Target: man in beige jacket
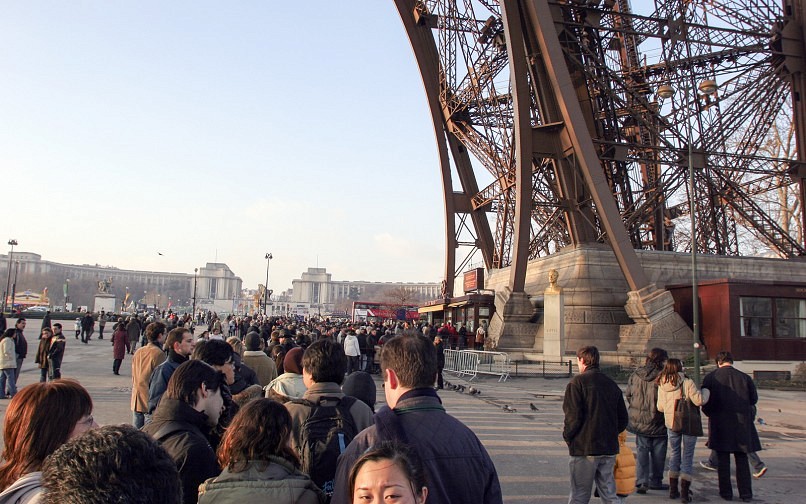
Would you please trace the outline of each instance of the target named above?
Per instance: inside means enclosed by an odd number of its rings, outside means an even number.
[[[244,341],[245,350],[242,357],[242,362],[256,373],[260,386],[264,387],[277,377],[277,369],[274,361],[267,356],[260,348],[262,340],[257,332],[250,332],[245,336]]]
[[[168,358],[162,348],[166,327],[163,322],[152,322],[147,327],[145,333],[148,344],[136,351],[132,360],[132,391],[131,408],[133,412],[133,424],[137,429],[142,428],[145,423],[145,417],[148,411],[149,382],[155,368]]]

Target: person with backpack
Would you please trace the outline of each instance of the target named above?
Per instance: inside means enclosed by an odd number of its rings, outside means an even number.
[[[199,360],[190,360],[179,366],[170,377],[167,387],[154,413],[152,422],[141,429],[151,436],[166,450],[177,466],[182,486],[183,504],[193,504],[197,502],[199,485],[208,479],[218,476],[221,470],[217,462],[215,452],[211,445],[210,432],[218,423],[223,408],[224,400],[221,393],[226,381],[225,375],[208,364]]]
[[[302,360],[302,374],[307,390],[301,399],[293,399],[284,404],[292,417],[292,447],[299,457],[302,471],[310,476],[314,483],[328,495],[332,495],[338,458],[358,433],[373,424],[373,413],[369,406],[357,399],[344,395],[340,386],[344,380],[347,360],[342,346],[327,338],[313,344],[305,350]]]
[[[471,503],[500,504],[504,501],[496,469],[487,451],[473,431],[447,413],[438,394],[433,387],[437,369],[437,359],[434,344],[428,339],[412,331],[388,340],[381,354],[381,370],[384,380],[384,393],[387,405],[379,410],[374,419],[374,424],[356,437],[339,460],[335,488],[331,504],[347,504],[351,502],[349,476],[354,463],[368,450],[382,442],[395,441],[411,446],[423,463],[428,479],[427,503]]]

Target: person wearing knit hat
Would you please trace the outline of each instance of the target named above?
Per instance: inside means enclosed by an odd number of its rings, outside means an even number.
[[[258,382],[262,387],[266,387],[273,380],[278,377],[276,365],[273,360],[266,355],[260,348],[262,340],[258,332],[251,332],[246,335],[244,342],[245,347],[242,360],[245,365],[254,370],[258,378]]]
[[[373,412],[375,411],[376,395],[376,385],[370,374],[362,371],[357,371],[350,374],[346,377],[342,386],[342,390],[345,395],[351,396],[356,398],[368,405]]]
[[[302,362],[303,350],[300,348],[294,348],[286,353],[283,363],[284,372],[270,383],[265,389],[265,396],[283,402],[293,398],[301,398],[307,389],[302,376]]]

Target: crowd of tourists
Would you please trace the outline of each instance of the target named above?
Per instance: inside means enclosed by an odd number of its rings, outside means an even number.
[[[98,427],[92,417],[92,398],[78,382],[60,378],[65,339],[58,322],[41,328],[36,358],[41,382],[16,390],[16,378],[27,351],[24,318],[0,333],[0,391],[10,400],[4,422],[4,446],[0,468],[0,504],[37,502],[228,503],[271,502],[344,504],[349,502],[452,503],[502,503],[502,493],[495,467],[476,434],[444,411],[439,395],[444,347],[467,348],[487,345],[485,327],[470,335],[459,327],[398,322],[358,324],[265,317],[180,316],[169,313],[151,321],[138,315],[112,321],[113,373],[118,374],[126,354],[132,353],[132,426]],[[578,372],[565,389],[563,436],[570,450],[570,503],[588,502],[594,489],[603,502],[621,502],[628,494],[660,490],[683,502],[691,502],[694,447],[702,431],[699,408],[709,417],[709,444],[714,456],[702,466],[718,470],[720,496],[732,501],[730,453],[734,455],[739,496],[744,502],[753,499],[748,458],[761,449],[753,421],[757,394],[751,378],[732,367],[731,353],[721,351],[716,358],[717,369],[704,378],[702,389],[685,374],[682,362],[656,347],[629,379],[625,399],[618,385],[599,370],[599,351],[588,345],[577,350]],[[376,385],[372,373],[380,373],[386,405],[375,411]],[[626,430],[635,434],[637,458],[626,445]],[[75,335],[88,343],[94,331]],[[194,335],[197,323],[207,328]],[[767,470],[756,467],[756,478]]]
[[[577,351],[578,374],[572,378],[566,390],[563,406],[565,416],[563,436],[569,447],[571,488],[570,503],[588,503],[594,490],[605,503],[619,503],[631,493],[646,494],[650,491],[668,492],[668,497],[686,503],[694,501],[692,486],[695,447],[698,437],[703,436],[701,411],[708,416],[708,446],[716,458],[716,467],[709,461],[700,462],[704,468],[718,470],[718,492],[724,500],[733,501],[730,454],[734,455],[736,482],[740,499],[748,503],[753,497],[748,456],[762,449],[754,424],[755,408],[758,398],[754,383],[749,376],[733,367],[733,358],[730,352],[719,352],[715,359],[717,368],[705,377],[701,388],[685,374],[683,363],[660,348],[653,348],[647,355],[644,366],[637,369],[629,378],[626,393],[627,407],[619,386],[599,369],[599,352],[595,346],[584,346]],[[637,457],[625,444],[627,430],[635,434]],[[754,477],[765,475],[766,466],[756,466]],[[668,468],[668,483],[664,482],[664,470]]]
[[[67,502],[230,503],[269,502],[297,503],[396,502],[502,502],[501,489],[493,462],[475,434],[445,411],[435,387],[442,337],[449,340],[446,327],[419,326],[406,322],[356,324],[302,321],[282,318],[219,318],[213,313],[209,320],[171,315],[150,322],[137,315],[112,322],[113,373],[118,374],[126,354],[132,353],[132,425],[98,427],[92,416],[92,399],[82,386],[51,371],[57,363],[53,357],[43,369],[41,381],[17,391],[7,382],[9,402],[4,425],[4,447],[0,470],[0,503]],[[55,344],[53,331],[41,330],[38,359],[53,356],[52,347],[64,352],[64,336]],[[386,406],[376,411],[376,375],[381,371]],[[26,321],[18,322],[9,337],[21,336]],[[471,477],[471,482],[451,477],[458,470]],[[94,334],[89,330],[77,335],[88,343]],[[198,321],[207,328],[194,335]]]

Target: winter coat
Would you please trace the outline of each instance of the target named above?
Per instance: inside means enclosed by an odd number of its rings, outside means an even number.
[[[658,386],[656,382],[657,377],[662,370],[650,364],[636,370],[629,378],[625,394],[628,406],[629,423],[627,428],[629,432],[647,437],[666,437],[667,433],[663,414],[657,410]]]
[[[674,418],[674,411],[675,401],[682,397],[681,387],[685,387],[685,392],[686,396],[695,406],[701,406],[709,401],[709,391],[705,389],[701,391],[692,380],[686,377],[683,373],[679,373],[680,380],[676,386],[667,381],[660,383],[657,404],[657,410],[664,414],[665,426],[671,430]]]
[[[127,331],[120,324],[114,332],[111,340],[113,347],[113,359],[119,360],[123,360],[126,353],[130,351],[130,343]]]
[[[269,456],[269,465],[262,469],[260,463],[250,462],[245,471],[234,473],[225,468],[219,476],[205,481],[199,488],[199,504],[260,504],[268,502],[280,504],[325,504],[326,497],[307,476],[286,460],[275,456]]]
[[[627,444],[627,431],[622,431],[619,435],[619,452],[615,459],[614,473],[616,484],[616,493],[619,495],[628,495],[634,492],[636,481],[636,462],[634,454]]]
[[[253,351],[247,350],[243,354],[242,362],[256,373],[258,379],[258,383],[263,387],[267,386],[273,380],[277,377],[277,371],[275,363],[262,351],[258,350]]]
[[[48,352],[48,359],[51,363],[53,369],[60,369],[62,362],[65,350],[66,341],[63,335],[60,334],[51,338],[51,343]]]
[[[142,430],[156,439],[176,463],[183,490],[183,504],[193,504],[197,502],[199,485],[208,479],[216,476],[221,472],[216,460],[215,452],[205,434],[211,429],[207,424],[207,415],[194,409],[188,404],[175,399],[163,399],[155,412],[151,423],[146,425]],[[160,435],[160,430],[170,422],[175,422],[180,429],[172,434]]]
[[[270,397],[269,392],[271,390],[284,396],[292,398],[302,398],[308,388],[305,385],[301,374],[292,373],[284,373],[279,376],[268,385],[266,389],[266,397]]]
[[[53,337],[52,336],[48,338],[40,338],[37,353],[35,359],[35,363],[37,364],[39,369],[48,369],[48,354]]]
[[[361,354],[358,339],[355,334],[348,334],[344,339],[343,345],[345,355],[349,357],[353,356],[358,356]]]
[[[176,369],[183,363],[189,361],[188,357],[183,356],[170,350],[166,361],[162,363],[156,368],[151,376],[148,389],[148,413],[155,411],[162,396],[166,390],[170,378]]]
[[[135,319],[131,319],[126,326],[127,335],[130,343],[138,340],[141,330],[140,325]]]
[[[133,412],[148,413],[149,386],[151,376],[156,367],[166,360],[167,356],[156,343],[150,343],[136,351],[132,359],[132,391],[131,408]]]
[[[0,340],[0,369],[16,369],[17,363],[16,351],[14,338],[10,337],[5,337]]]
[[[750,376],[730,366],[723,366],[707,375],[703,382],[703,389],[709,389],[712,396],[702,411],[708,416],[709,432],[708,447],[717,451],[746,453],[760,451],[762,447],[754,424],[755,406],[758,400],[757,390]]]
[[[5,504],[37,504],[42,501],[42,494],[44,490],[41,481],[42,474],[40,470],[23,475],[3,491],[0,495],[0,503]]]
[[[598,368],[589,368],[571,379],[566,388],[563,404],[563,410],[565,414],[563,436],[569,448],[569,455],[576,456],[616,455],[619,451],[618,436],[628,425],[628,416],[621,390],[612,379],[600,372]]]
[[[467,504],[472,503],[501,504],[503,500],[496,468],[483,445],[472,431],[445,411],[438,397],[420,396],[400,399],[395,408],[396,418],[410,445],[416,448],[429,480],[427,504]],[[347,477],[354,462],[370,447],[380,441],[377,428],[375,424],[357,435],[339,459],[336,476],[335,490],[331,504],[349,504]]]
[[[21,330],[17,329],[15,332],[14,340],[15,348],[15,352],[18,359],[25,359],[27,355],[27,351],[28,347],[26,338]]]

